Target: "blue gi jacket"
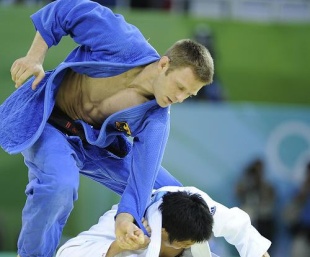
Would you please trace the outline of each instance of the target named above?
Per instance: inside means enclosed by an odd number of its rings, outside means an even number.
[[[58,0],[49,4],[31,16],[34,25],[46,42],[49,47],[58,44],[63,36],[70,35],[79,46],[70,53],[64,62],[59,65],[55,70],[46,72],[46,76],[35,91],[31,90],[31,85],[33,78],[28,81],[11,95],[0,107],[0,125],[1,129],[0,144],[5,151],[12,154],[18,153],[32,146],[41,134],[54,106],[56,93],[67,68],[71,68],[77,72],[85,74],[91,77],[106,77],[118,75],[132,68],[154,62],[160,58],[157,52],[145,39],[136,27],[127,23],[121,15],[115,14],[109,9],[88,0]],[[145,211],[161,163],[169,132],[170,119],[169,114],[169,108],[162,108],[153,100],[140,105],[117,112],[106,119],[101,128],[99,133],[95,134],[89,125],[84,122],[80,121],[84,128],[88,142],[99,147],[106,147],[116,139],[127,142],[128,130],[120,130],[117,126],[117,122],[126,122],[134,139],[131,149],[132,160],[130,164],[131,173],[118,211],[131,213],[139,223]]]

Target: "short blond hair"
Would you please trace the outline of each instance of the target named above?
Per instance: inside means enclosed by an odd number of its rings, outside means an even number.
[[[164,55],[168,57],[170,61],[169,64],[170,65],[166,73],[167,74],[173,70],[181,68],[190,67],[197,79],[207,85],[212,83],[213,79],[214,71],[214,64],[213,59],[209,51],[206,47],[199,43],[193,40],[189,39],[182,39],[173,44],[166,52]]]

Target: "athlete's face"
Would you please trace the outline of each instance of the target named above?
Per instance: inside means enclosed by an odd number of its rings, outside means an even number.
[[[161,233],[161,247],[164,248],[169,247],[167,248],[179,249],[183,249],[190,248],[196,242],[189,240],[182,241],[178,241],[174,240],[173,242],[170,242],[169,237],[169,235],[166,229],[162,228]]]
[[[189,248],[197,242],[195,242],[190,240],[178,241],[174,240],[173,242],[170,242],[169,238],[169,234],[163,227],[161,235],[162,241],[162,247],[166,247],[176,249],[185,249]]]
[[[166,76],[166,71],[169,66],[167,62],[166,66],[164,65],[160,71],[158,76],[153,85],[154,89],[154,93],[157,103],[162,107],[166,107],[171,104],[178,103],[182,103],[186,99],[191,96],[195,96],[198,92],[205,84],[197,80],[194,75],[191,68],[189,67],[182,68],[171,71]]]
[[[194,246],[195,242],[188,240],[184,241],[173,241],[171,244],[169,241],[165,241],[163,242],[165,246],[175,249],[185,249],[190,248],[193,244]]]

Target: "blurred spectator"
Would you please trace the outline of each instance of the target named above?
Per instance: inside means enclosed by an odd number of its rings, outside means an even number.
[[[276,222],[275,217],[275,209],[274,209],[276,197],[276,193],[273,185],[268,182],[265,178],[264,169],[264,162],[260,159],[255,159],[245,170],[243,176],[236,186],[236,194],[240,202],[240,208],[247,212],[251,218],[254,227],[265,237],[274,242],[275,237],[275,226]],[[272,247],[271,249],[271,255],[272,253]]]
[[[166,10],[170,9],[171,5],[171,0],[130,0],[130,7],[133,8],[144,8],[161,9],[166,9]]]
[[[112,8],[116,7],[116,0],[93,0],[93,1],[105,6],[110,7],[108,8]]]
[[[210,52],[210,53],[214,60],[215,64],[215,71],[213,79],[213,83],[205,87],[203,87],[193,99],[198,100],[206,100],[214,102],[219,102],[225,100],[223,89],[216,69],[218,57],[216,53],[215,40],[214,34],[213,33],[210,28],[203,24],[199,24],[196,28],[194,32],[193,39],[198,42],[205,46]]]
[[[171,1],[169,0],[149,0],[150,8],[169,10],[171,7]]]
[[[310,257],[310,162],[308,162],[306,166],[304,180],[300,187],[285,207],[284,212],[284,219],[289,229],[292,238],[291,257]]]
[[[148,8],[150,7],[148,1],[146,0],[131,0],[130,3],[130,7],[133,8]]]

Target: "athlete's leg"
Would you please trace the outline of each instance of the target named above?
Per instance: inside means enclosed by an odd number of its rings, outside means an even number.
[[[130,159],[131,158],[127,157],[121,158],[116,156],[105,149],[90,145],[85,145],[84,152],[85,163],[83,168],[80,172],[81,174],[90,178],[96,181],[105,186],[116,193],[120,195],[124,192],[130,172],[129,173]]]
[[[53,256],[60,239],[63,228],[73,207],[73,203],[77,198],[77,193],[79,182],[79,169],[77,166],[77,160],[75,152],[67,141],[65,136],[49,124],[47,124],[42,135],[34,145],[29,149],[23,152],[26,164],[29,170],[29,183],[26,188],[27,199],[22,214],[22,227],[18,242],[18,252],[21,257],[35,256],[38,257],[48,257]]]

